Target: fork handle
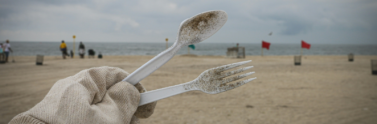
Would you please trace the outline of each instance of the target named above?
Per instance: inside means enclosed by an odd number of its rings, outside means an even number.
[[[169,97],[180,94],[186,92],[191,91],[196,89],[194,89],[185,87],[185,85],[192,83],[190,82],[189,82],[181,84],[172,86],[159,89],[150,91],[143,93],[141,93],[139,105],[140,106],[156,101]]]

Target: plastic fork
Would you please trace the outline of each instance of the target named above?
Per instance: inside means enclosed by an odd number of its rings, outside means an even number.
[[[211,94],[215,94],[227,91],[236,88],[245,84],[257,78],[256,77],[247,79],[245,80],[234,83],[229,83],[248,76],[256,72],[250,72],[240,75],[229,77],[230,76],[243,72],[253,67],[254,66],[250,66],[232,71],[226,72],[225,71],[242,65],[251,62],[251,60],[248,61],[245,61],[226,65],[206,70],[202,73],[195,79],[189,82],[181,84],[163,88],[143,93],[141,93],[141,97],[140,101],[139,106],[147,104],[156,101],[169,97],[186,92],[190,91],[199,90],[205,93]]]

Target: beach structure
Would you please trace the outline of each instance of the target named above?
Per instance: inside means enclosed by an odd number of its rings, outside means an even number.
[[[371,60],[371,63],[372,75],[377,75],[377,60]]]
[[[351,52],[349,55],[348,53],[348,60],[349,62],[353,62],[354,60],[354,56]]]
[[[36,58],[36,65],[43,65],[44,56],[42,55],[37,55]]]
[[[297,66],[301,65],[301,56],[294,56],[294,65]]]
[[[229,47],[231,48],[227,48],[226,56],[230,58],[245,58],[245,47]]]

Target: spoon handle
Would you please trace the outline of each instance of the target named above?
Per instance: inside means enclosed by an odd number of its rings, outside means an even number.
[[[175,43],[173,45],[166,50],[162,52],[156,56],[140,67],[129,75],[124,79],[121,81],[126,81],[134,85],[143,79],[148,76],[163,65],[170,60],[181,47],[179,44]]]

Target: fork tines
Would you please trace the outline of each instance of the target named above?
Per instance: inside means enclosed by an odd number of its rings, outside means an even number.
[[[251,62],[251,60],[247,60],[249,61],[244,61],[230,64],[218,67],[219,74],[220,72],[222,73],[220,77],[222,80],[221,85],[223,85],[222,89],[224,89],[221,91],[226,91],[243,85],[255,79],[256,79],[256,77],[247,79],[242,81],[239,81],[235,83],[226,84],[230,82],[235,81],[248,76],[255,73],[256,72],[250,72],[243,74],[227,78],[226,77],[234,75],[245,71],[249,69],[253,68],[253,66],[250,66],[239,69],[233,71],[225,72],[224,71],[238,67],[247,63]],[[227,79],[224,79],[225,78]]]

